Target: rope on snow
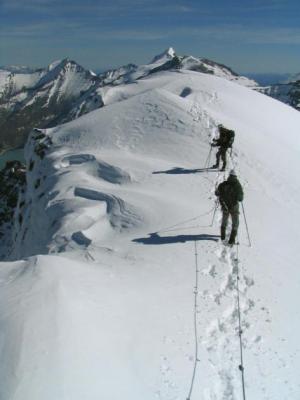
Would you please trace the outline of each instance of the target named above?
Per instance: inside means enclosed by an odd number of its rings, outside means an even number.
[[[195,277],[194,298],[194,335],[195,343],[194,364],[192,378],[189,391],[187,398],[187,400],[190,400],[193,391],[196,373],[197,367],[198,362],[200,361],[198,355],[198,326],[197,328],[198,320],[197,316],[198,312],[198,287],[199,275],[198,260],[197,241],[194,242],[195,248]]]
[[[239,245],[238,240],[236,246],[237,250],[236,263],[237,277],[236,284],[237,298],[238,320],[238,332],[239,338],[240,356],[240,360],[239,369],[241,373],[242,386],[243,396],[243,400],[246,400],[245,379],[245,374],[243,350],[243,344],[242,335],[243,333],[241,321],[240,297],[240,293],[239,284],[240,279],[239,262],[240,264],[239,255]]]

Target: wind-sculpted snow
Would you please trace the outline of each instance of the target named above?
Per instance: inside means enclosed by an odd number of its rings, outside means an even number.
[[[95,156],[88,154],[80,154],[76,155],[72,155],[64,157],[62,161],[62,166],[75,165],[81,165],[87,163],[91,163],[91,168],[90,173],[92,173],[92,169],[94,169],[95,174],[101,178],[111,183],[121,184],[121,183],[130,181],[130,177],[128,173],[119,168],[106,163],[101,161],[96,160]]]
[[[112,226],[120,229],[123,228],[127,228],[136,224],[134,222],[138,220],[138,216],[134,214],[134,212],[130,210],[130,207],[121,199],[115,196],[109,194],[103,193],[97,191],[84,188],[76,187],[74,191],[74,195],[80,197],[90,200],[93,200],[103,202],[106,204],[106,211],[109,216],[109,220]]]
[[[300,396],[299,373],[299,325],[297,297],[299,292],[299,241],[300,193],[299,180],[300,116],[298,112],[266,96],[221,78],[190,71],[158,73],[132,84],[109,88],[104,94],[106,106],[61,126],[32,134],[26,148],[27,186],[18,203],[14,224],[14,248],[0,268],[0,400],[92,400],[96,399],[171,400],[187,398],[195,362],[197,367],[191,400],[238,400],[242,398],[240,369],[237,303],[237,268],[240,275],[239,288],[247,399],[295,400]],[[235,167],[245,192],[244,205],[252,242],[249,248],[243,213],[240,214],[239,255],[236,247],[229,249],[219,242],[220,209],[215,210],[215,187],[227,177],[228,172],[207,171],[204,167],[219,122],[236,131],[235,143],[228,160],[228,169]],[[197,325],[198,360],[195,360],[194,317]],[[195,240],[198,248],[198,264],[195,258]],[[195,289],[198,296],[197,309],[194,302]],[[196,289],[195,272],[200,275]],[[211,165],[216,160],[212,148]]]

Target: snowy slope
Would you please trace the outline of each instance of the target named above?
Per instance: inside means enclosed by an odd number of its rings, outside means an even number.
[[[33,133],[27,145],[28,186],[20,201],[15,221],[16,236],[14,249],[0,269],[0,400],[9,400],[156,399],[166,400],[187,398],[191,383],[195,354],[194,328],[195,244],[198,252],[199,281],[197,317],[199,357],[191,399],[234,400],[241,398],[236,303],[236,250],[225,249],[218,241],[220,215],[218,211],[214,227],[210,227],[214,206],[214,188],[227,174],[203,171],[211,139],[216,133],[216,124],[221,123],[237,131],[231,166],[235,166],[245,190],[245,207],[253,245],[249,248],[243,219],[241,215],[239,258],[241,301],[247,399],[289,400],[299,398],[299,308],[296,300],[299,292],[299,235],[300,199],[299,174],[300,116],[297,111],[268,97],[225,79],[190,71],[157,73],[135,83],[107,90],[107,106],[64,125],[45,131],[45,138]],[[43,143],[48,149],[44,160],[39,160],[38,150]]]

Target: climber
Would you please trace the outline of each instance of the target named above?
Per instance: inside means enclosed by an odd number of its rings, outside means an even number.
[[[244,196],[242,187],[240,183],[234,170],[231,170],[228,179],[220,184],[217,188],[215,192],[216,195],[219,199],[222,211],[221,234],[221,240],[225,240],[226,234],[226,229],[228,221],[229,216],[231,216],[232,222],[232,227],[230,237],[228,242],[229,246],[235,244],[235,240],[237,235],[239,223],[239,202],[242,202]]]
[[[215,165],[212,166],[212,168],[219,168],[220,158],[222,159],[223,163],[221,171],[225,171],[227,161],[226,159],[226,155],[228,148],[231,148],[234,141],[235,133],[234,131],[226,128],[222,125],[218,125],[219,133],[219,138],[217,139],[213,139],[213,143],[210,145],[213,147],[219,147],[219,148],[216,154],[216,161]]]

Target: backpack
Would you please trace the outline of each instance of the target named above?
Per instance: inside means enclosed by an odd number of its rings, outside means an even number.
[[[232,147],[232,145],[234,141],[235,136],[235,132],[232,130],[228,129],[224,127],[220,127],[219,130],[220,134],[220,138],[222,142],[223,146],[230,147]]]
[[[233,207],[237,204],[240,199],[239,193],[239,189],[235,183],[226,181],[219,185],[219,195],[221,204],[223,204],[229,209]]]

